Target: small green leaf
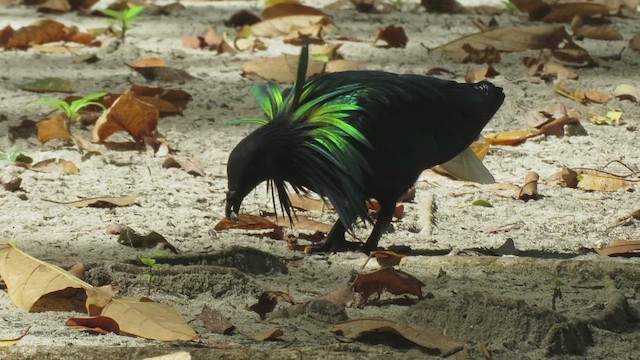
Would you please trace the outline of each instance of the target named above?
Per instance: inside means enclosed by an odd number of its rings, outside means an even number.
[[[146,8],[143,6],[135,6],[130,9],[126,10],[125,11],[125,16],[124,14],[125,20],[125,21],[130,20],[136,17],[140,14],[140,12],[144,10]]]
[[[474,200],[471,204],[475,206],[489,207],[492,208],[493,206],[491,203],[485,200],[481,199],[476,199],[478,200]]]
[[[155,264],[156,266],[157,260],[153,258],[151,258],[141,257],[140,260],[144,265],[150,267],[154,267]]]
[[[124,21],[124,12],[114,10],[110,9],[103,9],[105,10],[101,10],[101,12],[117,20]]]

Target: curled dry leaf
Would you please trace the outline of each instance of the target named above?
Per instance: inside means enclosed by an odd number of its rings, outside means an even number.
[[[422,299],[422,288],[425,284],[411,275],[399,270],[391,268],[385,268],[372,273],[358,275],[353,284],[353,288],[355,292],[360,293],[365,301],[374,293],[378,298],[385,290],[394,295],[410,294]]]
[[[175,247],[166,240],[166,238],[157,232],[153,231],[146,235],[140,235],[134,230],[126,226],[119,234],[117,241],[119,244],[138,249],[151,249],[156,248],[169,250],[175,254],[179,253]]]
[[[314,25],[309,27],[301,29],[297,29],[293,31],[284,37],[283,42],[289,44],[300,46],[306,43],[313,44],[323,44],[324,42],[322,35],[323,30],[325,26],[319,25]]]
[[[505,132],[494,134],[486,134],[485,137],[486,142],[491,145],[512,145],[510,146],[518,145],[533,137],[539,136],[542,134],[539,130],[533,129],[528,129],[524,130],[518,130]]]
[[[260,295],[257,303],[252,305],[247,308],[259,314],[260,317],[263,321],[266,317],[266,314],[271,312],[274,310],[278,303],[285,301],[291,304],[295,304],[294,299],[287,293],[279,291],[273,291],[269,292],[264,292]]]
[[[283,2],[265,8],[261,14],[262,19],[267,20],[281,17],[299,15],[328,16],[319,9],[297,3]]]
[[[130,196],[116,197],[102,197],[86,198],[81,200],[66,202],[61,202],[48,199],[41,199],[44,201],[60,204],[72,206],[78,208],[90,207],[103,208],[110,208],[130,206],[131,205],[136,204],[136,195],[128,195]]]
[[[106,334],[111,333],[120,334],[120,329],[117,322],[109,317],[101,316],[92,316],[90,317],[73,317],[66,321],[65,325],[70,328],[77,330],[85,331],[98,334]]]
[[[574,80],[578,78],[578,74],[572,70],[558,63],[547,61],[539,61],[536,58],[526,57],[523,60],[524,64],[527,68],[527,76],[537,76],[546,81],[550,81],[555,78],[562,79],[569,79]]]
[[[587,38],[601,40],[622,40],[623,38],[618,28],[607,19],[603,18],[587,18],[585,19],[580,16],[575,16],[571,22],[571,27],[574,36],[578,39]]]
[[[465,76],[465,81],[468,83],[474,83],[482,80],[488,78],[492,78],[500,74],[492,65],[488,65],[480,69],[468,71]]]
[[[395,266],[400,264],[402,258],[406,257],[406,255],[397,253],[390,251],[372,251],[370,254],[368,259],[374,256],[378,263],[382,268],[391,267]]]
[[[246,214],[238,214],[238,218],[235,222],[229,219],[225,218],[221,220],[215,225],[214,230],[219,231],[231,229],[253,230],[257,230],[276,229],[280,227],[271,221],[263,217],[254,215]]]
[[[297,72],[298,56],[290,55],[285,54],[277,57],[267,58],[261,58],[246,62],[242,64],[243,72],[243,76],[255,76],[267,80],[274,80],[283,83],[291,83],[295,81]],[[306,73],[307,77],[324,72],[325,64],[321,62],[311,60]]]
[[[377,318],[363,319],[352,320],[336,324],[331,327],[331,331],[352,339],[359,339],[369,334],[378,333],[384,333],[397,334],[414,343],[425,348],[438,351],[438,355],[444,358],[457,352],[463,349],[463,344],[450,337],[446,336],[435,330],[429,329],[419,329],[400,323],[389,320]]]
[[[197,176],[205,176],[205,172],[202,165],[196,159],[190,158],[178,158],[171,156],[166,158],[162,165],[163,168],[180,168],[186,172],[192,175]]]
[[[208,306],[204,305],[199,318],[203,321],[205,327],[211,332],[220,334],[229,335],[235,330],[235,326],[231,324],[227,318],[223,314],[216,310],[212,309]]]
[[[584,90],[580,88],[571,88],[567,87],[565,82],[561,79],[554,88],[555,92],[561,95],[571,99],[582,103],[591,102],[600,104],[604,104],[610,101],[611,97],[607,94],[603,92],[590,90]]]
[[[637,103],[640,102],[640,89],[632,85],[626,84],[620,84],[614,88],[613,93],[614,97],[623,100],[627,100],[632,101]]]
[[[578,179],[579,174],[575,171],[572,169],[565,166],[563,166],[563,168],[560,174],[560,176],[563,182],[565,187],[572,188],[577,188],[579,180]]]
[[[529,201],[530,200],[536,200],[540,197],[537,191],[537,187],[539,176],[536,172],[528,172],[525,178],[525,182],[522,188],[515,194],[515,198],[519,200]]]
[[[231,17],[224,21],[224,25],[228,27],[242,28],[244,26],[249,25],[249,26],[257,23],[261,21],[261,18],[247,10],[241,10],[229,16]]]
[[[282,330],[278,328],[274,329],[271,329],[259,332],[252,335],[250,336],[254,339],[258,341],[269,341],[278,339],[278,338],[283,336],[284,334]]]
[[[114,133],[123,131],[131,135],[136,142],[140,142],[145,136],[155,136],[159,117],[159,111],[153,106],[136,98],[133,92],[129,91],[117,99],[110,108],[104,111],[96,123],[93,130],[93,142],[102,142]]]
[[[0,31],[0,46],[6,49],[26,49],[33,45],[59,41],[74,42],[78,42],[88,46],[100,46],[100,42],[96,40],[94,36],[86,34],[80,33],[77,27],[73,26],[68,27],[54,20],[46,19],[14,31],[9,25]]]
[[[81,172],[76,165],[72,162],[64,159],[58,158],[53,158],[49,159],[43,160],[34,164],[29,167],[31,170],[48,173],[78,174]]]
[[[287,35],[297,30],[308,28],[316,25],[327,26],[331,24],[331,21],[329,17],[322,15],[295,15],[291,16],[280,17],[262,21],[251,26],[251,33],[255,36],[274,37]]]
[[[390,25],[385,28],[381,29],[377,35],[374,41],[374,46],[380,39],[388,44],[381,47],[400,48],[405,48],[409,40],[404,30],[401,26]]]
[[[616,255],[627,256],[636,256],[640,254],[640,240],[618,240],[613,242],[610,246],[602,248],[596,248],[592,249],[599,255],[604,256],[612,256]]]
[[[37,133],[38,140],[42,146],[43,145],[52,140],[59,140],[68,141],[72,140],[72,136],[69,130],[69,121],[65,114],[60,113],[56,113],[51,118],[38,122]]]

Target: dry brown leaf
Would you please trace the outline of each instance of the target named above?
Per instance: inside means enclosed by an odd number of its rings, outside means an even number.
[[[81,200],[66,202],[61,202],[48,199],[42,199],[45,201],[59,204],[68,205],[78,208],[90,207],[103,208],[109,208],[130,206],[131,205],[136,204],[136,195],[128,195],[130,196],[116,197],[102,197],[86,198]]]
[[[118,323],[121,333],[124,333],[149,339],[165,341],[174,341],[178,340],[191,341],[196,339],[197,334],[185,321],[176,309],[168,305],[154,302],[150,299],[143,297],[120,297],[114,299],[108,304],[104,308],[101,315],[107,317],[111,318]]]
[[[179,109],[184,109],[189,101],[191,100],[191,95],[184,90],[176,89],[172,89],[147,87],[134,84],[130,89],[135,95],[145,99],[149,97],[153,97],[161,99],[175,105]],[[111,104],[105,105],[107,107],[111,106]],[[162,115],[162,110],[159,110]]]
[[[180,253],[166,238],[156,231],[152,231],[145,235],[138,234],[136,231],[127,226],[119,233],[117,241],[120,244],[138,249],[166,249],[176,254]]]
[[[324,42],[322,35],[323,30],[325,26],[319,25],[314,25],[309,27],[295,30],[290,33],[284,37],[283,42],[289,44],[300,46],[306,43],[313,44],[323,44]]]
[[[261,18],[247,10],[241,10],[233,14],[232,14],[230,18],[224,21],[224,25],[228,27],[241,28],[245,26],[249,26],[257,23],[261,21]]]
[[[556,49],[561,42],[571,40],[564,26],[548,25],[542,25],[540,26],[516,27],[508,27],[492,29],[485,31],[465,36],[435,48],[434,50],[440,51],[444,53],[456,62],[462,62],[469,58],[469,52],[464,50],[465,46],[475,49],[479,51],[486,49],[490,46],[499,51],[508,52],[512,52],[523,51],[533,49]]]
[[[162,165],[163,168],[180,168],[186,172],[192,175],[197,176],[206,176],[202,165],[196,159],[190,158],[177,158],[172,156],[166,158]]]
[[[570,22],[576,16],[587,18],[598,15],[605,15],[609,13],[609,9],[605,5],[601,4],[578,2],[548,4],[541,0],[512,0],[512,3],[518,7],[518,9],[529,14],[529,19],[535,21],[540,20],[546,22]]]
[[[260,216],[253,215],[247,214],[238,214],[238,218],[236,222],[226,218],[224,218],[215,225],[214,230],[219,231],[231,229],[258,230],[275,229],[279,227],[278,225],[267,219]]]
[[[486,134],[485,137],[486,142],[491,145],[518,145],[524,142],[530,138],[538,136],[542,134],[539,130],[531,129],[527,129],[525,130],[518,130],[499,133],[493,134]]]
[[[171,67],[140,67],[136,68],[132,67],[131,68],[136,71],[140,74],[146,79],[152,81],[170,82],[179,83],[184,83],[196,79],[196,78],[185,71],[184,70]]]
[[[69,119],[63,113],[56,113],[51,117],[38,123],[37,131],[38,141],[43,145],[52,140],[60,140],[67,141],[72,140],[72,136],[69,130]]]
[[[395,266],[400,264],[402,258],[406,257],[406,255],[397,253],[390,251],[372,251],[369,255],[369,259],[374,256],[378,263],[382,268],[391,267]]]
[[[337,305],[341,306],[345,306],[351,302],[355,299],[355,293],[352,286],[345,285],[338,288],[322,296],[319,298],[327,300]]]
[[[620,99],[629,100],[635,102],[640,102],[640,89],[632,85],[626,84],[620,84],[614,88],[613,93],[614,97]]]
[[[372,200],[366,203],[369,211],[369,215],[374,219],[377,219],[377,216],[380,209],[380,205],[378,201],[376,200]],[[395,208],[392,216],[396,219],[402,219],[404,216],[404,205],[400,204],[397,204]]]
[[[219,54],[224,53],[235,54],[236,50],[230,45],[225,41],[225,36],[218,33],[215,26],[210,27],[202,38],[204,43],[208,48],[212,50],[216,50]]]
[[[101,46],[100,42],[96,40],[94,36],[86,34],[79,33],[78,28],[74,26],[67,27],[60,23],[53,20],[45,19],[14,31],[10,26],[6,26],[0,33],[0,45],[6,49],[25,49],[33,45],[59,41],[67,41],[78,42],[88,46]]]
[[[586,91],[580,88],[570,88],[566,86],[565,82],[561,79],[554,88],[555,92],[561,95],[576,101],[583,103],[592,102],[600,104],[604,104],[608,102],[611,98],[608,94],[598,91]]]
[[[68,12],[72,9],[70,4],[68,0],[46,0],[45,2],[38,6],[37,12],[60,14]]]
[[[489,151],[490,147],[490,143],[486,141],[485,137],[481,137],[481,139],[477,141],[475,141],[469,146],[472,150],[481,161],[485,158]],[[415,196],[415,189],[413,189],[414,193]]]
[[[266,218],[279,226],[286,228],[290,228],[292,227],[298,230],[308,230],[316,232],[328,233],[331,229],[332,225],[327,224],[314,220],[302,215],[298,215],[294,218],[292,226],[288,217],[279,217],[271,216]]]
[[[482,80],[488,78],[492,78],[500,74],[492,65],[488,65],[480,69],[468,71],[465,76],[465,81],[468,83],[474,83]]]
[[[336,324],[331,327],[331,331],[352,339],[357,339],[371,333],[388,333],[397,334],[418,345],[433,350],[437,350],[440,356],[447,357],[463,349],[464,344],[435,330],[429,329],[417,329],[407,325],[388,320],[376,318],[364,319],[352,320]]]
[[[525,182],[523,186],[515,195],[515,199],[527,201],[532,200],[536,200],[540,197],[537,191],[537,184],[539,179],[539,175],[535,172],[528,172],[525,178]]]
[[[339,59],[341,60],[332,60],[327,63],[325,67],[325,73],[332,73],[348,71],[357,71],[366,70],[366,66],[362,64],[352,61]]]
[[[589,191],[613,192],[621,190],[628,191],[633,191],[633,184],[621,178],[614,177],[608,176],[604,176],[589,174],[581,174],[579,177],[578,188]]]
[[[390,4],[384,1],[378,0],[347,0],[343,1],[337,1],[324,7],[330,9],[338,9],[344,7],[350,3],[358,12],[370,14],[383,14],[391,12],[394,10],[394,7]]]
[[[250,51],[266,50],[267,48],[265,43],[259,39],[253,38],[249,39],[237,38],[234,41],[234,46],[237,50],[241,51],[252,50]]]
[[[230,323],[226,317],[221,314],[218,310],[212,309],[208,306],[204,305],[199,318],[203,321],[205,327],[211,332],[221,334],[228,335],[235,330],[235,326]]]
[[[274,310],[278,303],[285,301],[291,304],[295,304],[294,299],[287,293],[279,291],[273,291],[269,292],[264,292],[260,295],[257,303],[252,305],[247,308],[259,314],[260,317],[263,321],[266,317],[266,314],[271,312]]]
[[[409,40],[404,30],[401,26],[389,25],[379,31],[374,41],[374,45],[380,40],[386,42],[387,46],[382,46],[378,45],[379,47],[400,48],[405,48]]]
[[[640,49],[640,34],[636,34],[636,35],[632,37],[629,41],[629,48],[634,51],[639,53]]]
[[[79,279],[63,269],[35,258],[18,249],[14,243],[0,242],[0,275],[6,285],[9,297],[16,306],[25,311],[31,311],[35,309],[40,311],[49,310],[70,310],[68,307],[72,301],[68,298],[79,289],[93,288],[92,286]],[[61,302],[51,301],[56,298],[62,298]]]
[[[563,182],[565,187],[572,188],[577,188],[579,182],[578,178],[579,174],[577,172],[572,169],[565,166],[563,166],[563,170],[560,172],[560,176]]]
[[[425,8],[428,13],[438,13],[459,14],[463,14],[469,12],[466,8],[456,0],[421,0],[420,5]]]
[[[145,136],[155,136],[159,117],[159,111],[153,106],[136,98],[132,91],[128,91],[117,99],[109,109],[105,110],[96,123],[93,130],[93,142],[102,142],[114,133],[123,131],[131,135],[136,142],[140,142]]]
[[[331,24],[331,21],[329,17],[322,15],[295,15],[293,16],[286,16],[267,20],[251,25],[251,31],[254,36],[262,36],[269,37],[284,36],[301,29],[308,28],[315,25],[327,26]]]
[[[362,298],[366,301],[371,295],[375,294],[378,298],[385,290],[392,294],[397,295],[410,294],[422,299],[422,287],[426,285],[411,275],[401,271],[390,268],[385,268],[375,272],[366,274],[359,274],[353,284],[354,291],[361,294]]]
[[[610,246],[602,248],[595,248],[593,249],[598,255],[605,256],[621,255],[632,256],[637,256],[640,252],[640,240],[618,240],[613,242]]]
[[[326,209],[332,209],[331,205],[319,198],[311,198],[307,196],[300,194],[288,194],[291,204],[295,209],[307,211],[322,211]]]
[[[319,9],[297,3],[285,3],[287,2],[277,4],[267,7],[262,11],[261,15],[262,19],[267,20],[286,16],[301,15],[328,16]]]
[[[297,72],[298,56],[290,55],[285,54],[277,57],[267,58],[261,58],[246,62],[242,64],[243,72],[243,76],[255,76],[267,80],[274,80],[283,83],[292,83],[296,80]],[[307,78],[313,75],[321,73],[324,71],[325,64],[321,62],[312,60],[309,63],[306,76]]]
[[[534,58],[526,57],[522,60],[527,68],[527,75],[532,76],[537,76],[546,81],[550,81],[555,78],[562,79],[569,79],[574,80],[578,78],[578,74],[572,70],[560,64],[554,62],[546,61],[541,62]]]
[[[258,341],[268,341],[275,340],[280,337],[283,336],[283,332],[281,329],[277,328],[276,329],[272,329],[264,331],[251,335],[252,338]]]
[[[166,62],[163,59],[154,57],[149,57],[151,58],[143,58],[138,60],[131,63],[127,63],[128,66],[132,68],[156,67],[162,67],[166,66]]]
[[[119,334],[120,330],[117,322],[109,317],[101,316],[92,316],[90,317],[73,317],[66,321],[65,325],[70,328],[77,330],[85,331],[98,334],[107,334],[112,333]]]
[[[43,160],[33,164],[29,167],[31,170],[48,173],[80,174],[80,171],[76,165],[72,162],[64,159],[56,158],[49,159]]]
[[[585,38],[603,40],[621,40],[623,39],[622,35],[616,25],[613,24],[608,20],[604,18],[589,18],[585,19],[577,15],[571,22],[571,27],[574,37],[581,39]]]

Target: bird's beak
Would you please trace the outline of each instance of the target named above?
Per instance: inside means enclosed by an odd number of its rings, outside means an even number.
[[[227,192],[226,201],[225,214],[227,218],[235,222],[238,220],[238,215],[240,204],[235,198],[236,196],[236,191],[231,190]]]

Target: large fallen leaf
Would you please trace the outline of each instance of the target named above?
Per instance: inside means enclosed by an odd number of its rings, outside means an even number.
[[[23,252],[14,243],[0,242],[0,275],[6,285],[9,297],[16,306],[25,311],[32,311],[35,307],[39,310],[68,310],[68,304],[50,301],[46,301],[56,297],[69,298],[69,289],[80,289],[93,287],[63,269],[35,258]],[[41,300],[45,300],[46,304],[36,304]]]
[[[164,341],[171,341],[182,340],[189,341],[194,340],[197,336],[196,332],[190,327],[175,308],[165,304],[154,302],[151,299],[143,297],[123,297],[119,298],[115,298],[108,304],[104,308],[101,315],[115,320],[119,326],[120,332],[145,338]]]
[[[69,319],[65,324],[68,327],[77,330],[85,331],[93,333],[101,334],[105,334],[112,333],[119,334],[120,330],[117,322],[109,317],[101,316],[93,316],[89,317],[74,317]]]
[[[231,333],[235,330],[235,326],[231,324],[227,318],[220,312],[216,310],[211,308],[205,304],[200,314],[200,318],[203,322],[204,326],[210,331],[214,333],[223,334],[227,335]]]
[[[364,300],[368,299],[371,295],[375,294],[379,297],[385,290],[394,295],[410,294],[422,299],[422,288],[425,284],[411,275],[399,270],[388,267],[372,273],[358,275],[353,284],[354,291],[361,294]]]
[[[249,76],[253,75],[266,80],[274,80],[283,83],[293,83],[296,79],[297,74],[298,56],[284,54],[278,57],[266,58],[261,58],[243,63],[242,67],[244,76]],[[325,64],[321,62],[311,60],[306,73],[307,78],[313,75],[321,73],[324,71]]]
[[[491,145],[517,145],[522,143],[531,138],[538,136],[542,134],[539,130],[533,129],[527,129],[525,130],[518,130],[505,132],[494,134],[486,134],[485,137],[486,142]]]
[[[608,7],[602,4],[580,2],[560,3],[548,4],[541,0],[510,0],[520,10],[529,14],[529,19],[535,21],[540,20],[546,22],[570,22],[576,16],[586,18],[598,15],[605,15],[609,13]]]
[[[580,16],[576,16],[571,23],[571,27],[574,36],[578,39],[585,38],[603,40],[622,40],[623,37],[616,25],[612,24],[609,20],[602,18],[589,18],[585,19]]]
[[[608,176],[601,176],[589,174],[581,174],[579,177],[578,187],[584,190],[590,191],[613,192],[621,190],[628,191],[633,191],[633,186],[630,182],[620,178]]]
[[[308,28],[315,25],[328,26],[331,22],[330,18],[324,15],[295,15],[289,16],[279,17],[267,20],[251,25],[251,33],[255,36],[263,36],[268,37],[285,36],[297,30]]]
[[[602,248],[595,248],[593,249],[597,254],[602,256],[623,255],[640,255],[640,240],[618,240],[613,242],[610,246]]]
[[[93,142],[101,142],[113,134],[122,131],[129,133],[137,143],[146,136],[154,136],[158,122],[159,116],[159,111],[154,106],[136,99],[135,95],[130,90],[117,99],[110,108],[104,111],[96,123],[93,130]]]
[[[490,46],[500,51],[509,52],[514,52],[539,49],[556,49],[564,41],[571,39],[563,26],[549,25],[540,25],[542,26],[512,27],[497,28],[465,36],[435,48],[434,50],[440,51],[451,57],[454,61],[463,62],[468,56],[468,52],[463,49],[465,45],[477,49],[484,49]]]
[[[463,349],[463,344],[433,329],[419,329],[389,320],[377,318],[361,319],[353,320],[336,324],[331,327],[331,331],[352,339],[358,339],[373,333],[386,333],[397,334],[414,343],[425,348],[438,351],[440,356],[446,357],[455,353]]]

